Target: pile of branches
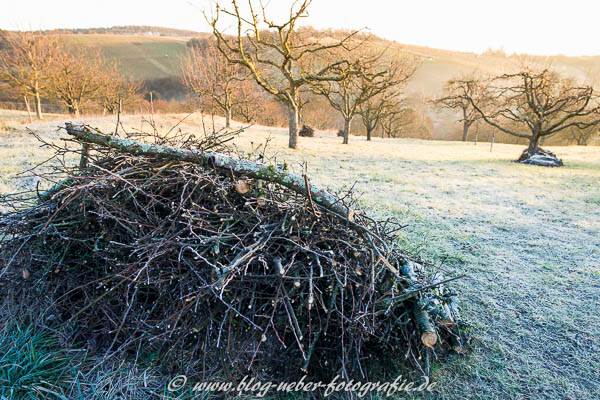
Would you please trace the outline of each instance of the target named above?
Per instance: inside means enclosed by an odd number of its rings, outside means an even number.
[[[78,168],[60,165],[45,177],[55,179],[57,172],[67,176],[46,192],[36,194],[35,203],[0,216],[0,271],[3,290],[47,297],[54,323],[69,331],[71,343],[85,344],[106,356],[130,354],[138,358],[154,356],[171,366],[179,360],[195,360],[199,375],[234,379],[250,374],[258,378],[330,378],[336,375],[365,378],[403,362],[419,365],[433,353],[462,348],[455,294],[446,284],[449,280],[436,273],[426,273],[424,267],[402,251],[394,238],[401,227],[392,220],[376,221],[357,211],[349,196],[340,199],[310,185],[309,179],[266,165],[224,154],[223,137],[203,141],[179,140],[176,147],[104,135],[88,127],[66,125],[82,159]],[[59,158],[75,151],[56,147]]]
[[[526,164],[542,166],[555,167],[559,167],[564,165],[561,159],[558,158],[553,152],[536,147],[532,152],[530,149],[525,149],[517,161]]]
[[[299,136],[304,137],[314,137],[314,129],[311,127],[307,125],[303,125],[301,130],[299,132]]]

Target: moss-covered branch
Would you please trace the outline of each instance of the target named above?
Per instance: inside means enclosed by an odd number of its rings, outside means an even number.
[[[315,203],[346,218],[351,218],[352,212],[338,198],[324,190],[312,185],[307,186],[303,178],[272,165],[267,165],[242,159],[235,158],[221,153],[191,150],[170,146],[163,146],[95,133],[85,126],[75,125],[66,122],[66,131],[80,141],[114,149],[124,153],[149,156],[161,159],[189,162],[208,167],[231,171],[235,174],[278,184],[306,197],[310,196]]]

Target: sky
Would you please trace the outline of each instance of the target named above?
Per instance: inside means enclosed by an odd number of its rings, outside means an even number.
[[[600,2],[593,0],[497,0],[493,1],[485,0],[313,0],[309,10],[309,16],[302,23],[319,28],[339,28],[356,29],[367,28],[376,35],[405,44],[410,44],[450,50],[474,52],[503,48],[507,53],[524,53],[546,55],[564,54],[572,56],[587,55],[600,55],[600,27],[598,23]],[[1,0],[0,29],[43,29],[105,27],[124,25],[149,25],[200,31],[210,31],[202,12],[211,9],[212,0],[27,0]],[[285,17],[292,0],[265,0],[272,19],[278,21]],[[231,4],[231,0],[222,0],[223,5]],[[248,0],[238,0],[243,4]]]

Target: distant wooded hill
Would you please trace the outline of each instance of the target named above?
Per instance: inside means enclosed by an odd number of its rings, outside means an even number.
[[[111,27],[88,28],[72,29],[58,29],[46,31],[50,33],[69,34],[105,34],[128,35],[164,36],[169,37],[192,37],[200,34],[199,32],[188,30],[151,26],[115,26]]]

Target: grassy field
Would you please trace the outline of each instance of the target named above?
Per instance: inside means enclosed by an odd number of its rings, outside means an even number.
[[[102,34],[92,34],[88,35],[66,35],[67,43],[75,47],[100,47],[104,55],[108,60],[118,62],[120,69],[125,75],[134,79],[153,79],[173,76],[179,74],[180,58],[186,51],[186,41],[190,38],[155,37]]]
[[[408,225],[399,237],[406,247],[450,272],[465,273],[468,277],[453,284],[459,290],[463,316],[471,323],[472,350],[469,355],[433,364],[432,378],[442,388],[432,397],[439,399],[600,399],[600,256],[600,147],[550,147],[566,163],[564,168],[552,169],[512,163],[522,150],[521,146],[495,144],[491,153],[489,144],[426,141],[407,139],[375,139],[370,144],[360,137],[350,137],[350,145],[344,145],[330,132],[318,132],[314,138],[300,138],[300,150],[287,150],[286,130],[277,128],[253,127],[242,134],[235,144],[245,150],[269,140],[267,152],[299,171],[305,161],[313,181],[336,191],[355,185],[364,206],[379,217],[391,216]],[[33,187],[36,178],[17,178],[17,172],[31,167],[49,155],[49,150],[39,148],[34,138],[26,133],[20,117],[3,116],[5,130],[0,127],[0,194]],[[130,369],[120,369],[112,380],[98,370],[94,383],[107,390],[136,375]],[[28,126],[49,140],[57,140],[56,127],[63,121],[57,119]],[[193,114],[181,126],[184,131],[201,132],[201,118]],[[160,116],[157,127],[166,131],[184,116]],[[87,122],[103,129],[114,129],[114,118],[94,118]],[[139,128],[144,125],[139,116],[125,116],[124,123],[127,128]]]

